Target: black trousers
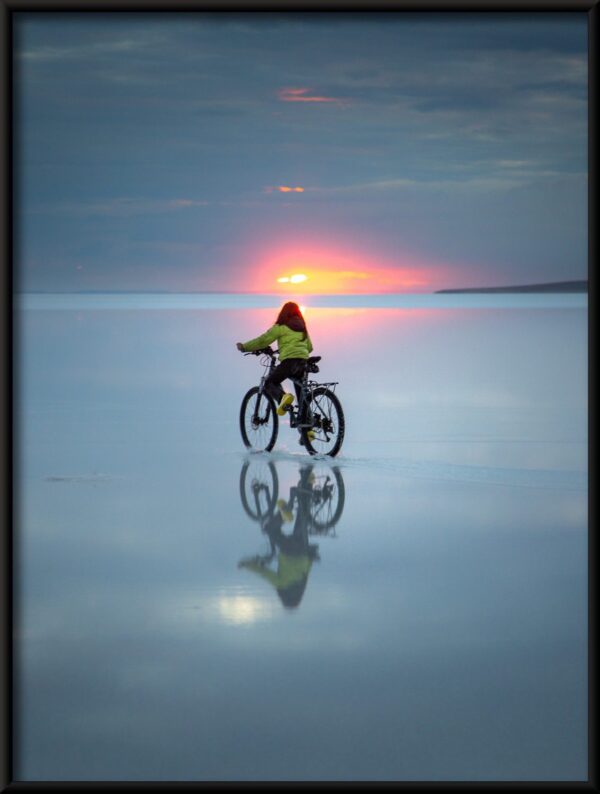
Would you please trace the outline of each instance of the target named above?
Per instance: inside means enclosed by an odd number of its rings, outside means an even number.
[[[291,378],[301,379],[306,366],[306,359],[296,358],[291,358],[285,360],[278,365],[267,379],[265,386],[265,392],[275,400],[277,406],[285,393],[281,385],[282,381]],[[299,400],[300,390],[296,385],[296,394],[297,400]]]

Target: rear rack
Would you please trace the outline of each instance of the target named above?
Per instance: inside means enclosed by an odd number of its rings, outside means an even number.
[[[328,387],[331,391],[335,391],[335,387],[340,383],[338,382],[326,382],[308,381],[307,386],[312,390],[313,390],[319,387]]]

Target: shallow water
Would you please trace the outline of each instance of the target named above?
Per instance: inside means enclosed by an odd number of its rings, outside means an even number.
[[[272,322],[273,308],[192,310],[30,309],[20,312],[17,338],[15,642],[16,780],[584,780],[587,771],[587,310],[555,302],[535,309],[470,307],[308,308],[307,316],[324,380],[336,380],[348,423],[345,444],[336,460],[310,460],[285,423],[272,455],[247,455],[240,442],[237,415],[242,394],[261,374],[256,357],[241,358],[233,344],[258,334]]]

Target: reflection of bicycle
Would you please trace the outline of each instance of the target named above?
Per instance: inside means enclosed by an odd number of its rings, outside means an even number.
[[[317,544],[310,542],[310,534],[324,534],[333,529],[343,512],[345,493],[341,471],[326,465],[301,465],[297,484],[290,487],[288,500],[279,499],[279,479],[274,463],[260,458],[254,458],[243,465],[240,475],[240,497],[245,511],[250,518],[258,523],[269,542],[269,552],[242,558],[237,567],[249,570],[274,587],[283,605],[287,608],[298,607],[303,597],[313,563],[320,559]]]
[[[318,383],[308,379],[309,373],[319,372],[317,364],[321,357],[308,357],[305,371],[300,379],[291,379],[295,386],[298,398],[297,407],[288,407],[290,426],[299,430],[301,442],[310,454],[337,455],[343,443],[345,428],[345,420],[341,404],[334,392],[337,382]],[[251,388],[243,398],[240,413],[240,428],[243,441],[246,447],[255,451],[269,451],[274,447],[278,433],[279,422],[274,401],[264,390],[266,380],[275,367],[277,352],[268,347],[245,355],[259,355],[265,369],[259,385]]]
[[[290,489],[290,498],[286,506],[289,510],[294,507],[294,501],[305,500],[307,511],[307,526],[308,534],[332,534],[343,513],[345,501],[345,487],[341,472],[338,467],[311,463],[302,467],[298,484]],[[277,512],[279,492],[279,480],[274,462],[258,458],[246,462],[241,470],[239,487],[242,506],[249,517],[262,525]]]

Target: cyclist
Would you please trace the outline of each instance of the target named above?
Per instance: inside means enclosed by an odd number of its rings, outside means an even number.
[[[313,348],[306,324],[299,306],[293,302],[287,302],[282,307],[274,324],[263,334],[246,342],[236,344],[237,349],[243,352],[252,352],[266,347],[276,340],[278,344],[279,363],[267,379],[265,385],[265,392],[274,399],[277,406],[277,413],[282,416],[293,402],[295,396],[283,390],[281,383],[288,378],[302,378],[307,360]],[[299,390],[296,386],[296,393],[299,401]]]

